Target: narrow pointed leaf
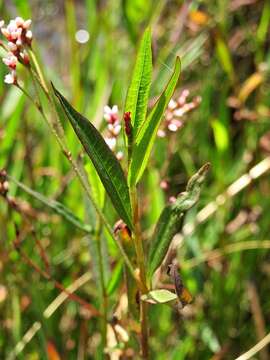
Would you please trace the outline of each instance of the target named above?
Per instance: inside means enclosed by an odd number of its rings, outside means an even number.
[[[195,205],[199,198],[201,190],[201,186],[209,169],[209,164],[207,163],[194,175],[190,179],[187,185],[185,192],[179,194],[177,200],[172,204],[166,206],[161,214],[155,229],[149,252],[148,263],[149,264],[148,271],[148,278],[150,279],[156,270],[161,264],[165,257],[169,248],[171,242],[176,233],[180,231],[182,224],[181,218],[182,218],[185,212]]]
[[[92,229],[90,225],[84,223],[76,216],[72,213],[73,212],[61,203],[50,198],[46,197],[42,194],[33,190],[24,184],[20,182],[14,178],[8,175],[8,179],[13,182],[21,189],[28,194],[39,201],[46,206],[50,208],[56,213],[64,218],[78,228],[88,233],[92,233]]]
[[[136,135],[146,116],[148,100],[149,96],[151,81],[152,73],[152,61],[151,38],[151,32],[148,27],[145,32],[140,43],[135,65],[130,86],[128,91],[125,108],[125,112],[131,112],[131,121],[133,128],[133,136],[135,140]]]
[[[131,186],[135,185],[141,177],[145,169],[153,147],[156,135],[165,111],[170,100],[174,92],[177,85],[180,74],[181,65],[180,64],[180,60],[177,56],[174,71],[165,89],[157,101],[149,115],[141,127],[133,145],[133,150],[132,157],[129,169],[129,174],[128,181]]]
[[[55,94],[59,100],[74,130],[96,169],[99,176],[115,208],[119,215],[128,226],[132,229],[131,212],[131,208],[128,188],[125,176],[121,166],[119,162],[114,155],[97,129],[86,118],[76,111],[62,95],[59,91],[54,88]]]

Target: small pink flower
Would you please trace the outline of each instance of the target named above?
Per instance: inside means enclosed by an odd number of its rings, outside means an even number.
[[[175,132],[179,129],[178,128],[174,123],[169,123],[168,128],[170,131]]]
[[[169,197],[169,201],[171,204],[175,203],[176,199],[176,197],[172,196]]]
[[[9,40],[11,40],[10,34],[8,30],[7,29],[2,27],[1,30],[2,34]]]
[[[32,39],[32,31],[28,30],[26,33],[26,37],[28,41],[31,41]]]
[[[29,19],[25,21],[24,20],[23,28],[27,30],[27,28],[28,30],[31,25],[32,21],[33,20]]]
[[[117,120],[118,122],[118,106],[116,105],[114,105],[111,109],[107,104],[104,108],[104,117],[106,121],[112,124],[114,124]]]
[[[122,151],[118,151],[116,154],[116,158],[120,161],[123,159],[124,155]]]
[[[30,61],[29,55],[24,51],[25,52],[21,52],[20,55],[20,57],[23,62],[25,65],[29,65]]]
[[[167,190],[169,187],[168,181],[164,180],[163,179],[160,183],[160,188],[164,190]]]
[[[170,110],[173,110],[178,107],[177,106],[176,100],[175,102],[172,98],[169,102],[168,107]]]
[[[24,23],[24,20],[20,17],[16,17],[15,19],[15,23],[17,27],[22,27]]]
[[[11,52],[15,52],[17,49],[17,45],[12,42],[8,42],[7,46]]]
[[[157,136],[161,138],[165,138],[166,136],[166,134],[164,130],[160,129],[159,129],[157,133]]]
[[[17,78],[16,73],[17,72],[13,71],[12,72],[6,75],[5,76],[4,82],[8,84],[16,84],[17,82]]]
[[[3,63],[11,69],[14,70],[16,69],[16,66],[18,61],[17,57],[12,54],[13,53],[8,53],[8,57],[7,58],[3,58]]]

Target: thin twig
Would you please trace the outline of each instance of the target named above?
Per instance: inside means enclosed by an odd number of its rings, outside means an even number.
[[[209,261],[214,260],[223,256],[226,254],[230,254],[236,252],[248,250],[265,249],[270,249],[270,240],[258,240],[251,241],[253,240],[249,241],[246,241],[229,244],[221,248],[216,249],[206,252],[198,257],[195,257],[185,261],[181,264],[184,268],[189,269],[197,266],[204,262],[208,262]]]
[[[249,350],[245,353],[235,359],[236,360],[247,360],[251,358],[266,346],[270,343],[270,333],[268,333],[264,338]]]
[[[257,336],[257,340],[260,340],[265,337],[266,333],[265,328],[265,321],[264,319],[259,297],[255,284],[253,282],[249,281],[247,285],[247,292],[249,300],[254,323]],[[260,351],[259,356],[261,360],[269,360],[268,352],[266,347]]]

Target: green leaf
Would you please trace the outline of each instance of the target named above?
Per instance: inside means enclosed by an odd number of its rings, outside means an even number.
[[[113,153],[109,148],[101,135],[98,131],[86,118],[76,111],[62,95],[53,87],[55,94],[59,100],[73,128],[84,148],[86,152],[89,156],[115,208],[119,215],[128,226],[132,229],[131,212],[131,207],[128,187],[124,173],[120,164]]]
[[[8,179],[13,182],[20,188],[31,196],[50,208],[55,212],[60,215],[75,226],[80,229],[88,233],[92,233],[92,229],[90,225],[84,223],[76,216],[72,213],[72,211],[59,202],[49,198],[45,197],[44,195],[37,192],[33,190],[24,184],[20,182],[14,178],[8,175]]]
[[[123,270],[123,262],[124,261],[120,260],[115,267],[113,271],[110,279],[108,283],[106,288],[107,290],[107,296],[109,296],[113,294],[116,290],[121,282]]]
[[[209,163],[207,163],[194,175],[192,176],[187,185],[186,191],[179,194],[175,203],[166,206],[162,212],[158,221],[150,246],[148,261],[149,266],[148,269],[148,279],[150,279],[158,267],[160,266],[166,255],[171,242],[176,233],[180,231],[182,224],[181,219],[186,211],[196,204],[199,198],[201,190],[201,186],[210,167]]]
[[[149,293],[142,295],[141,298],[143,301],[148,302],[152,304],[156,304],[165,303],[177,300],[177,295],[165,289],[157,289],[159,290],[154,290],[149,292]]]
[[[128,91],[125,108],[125,112],[131,112],[131,121],[133,128],[133,138],[135,139],[138,132],[141,126],[145,119],[147,111],[147,107],[150,89],[152,73],[152,61],[151,38],[151,32],[149,28],[147,28],[141,40],[138,52],[130,86]]]
[[[181,65],[180,64],[180,60],[177,56],[174,71],[165,89],[157,101],[149,115],[146,120],[143,124],[135,140],[133,147],[133,151],[129,169],[128,179],[130,186],[134,186],[138,182],[142,175],[145,169],[153,147],[156,135],[162,119],[164,113],[177,85],[180,74]]]

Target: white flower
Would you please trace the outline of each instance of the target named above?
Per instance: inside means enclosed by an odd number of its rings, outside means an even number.
[[[17,57],[12,54],[13,53],[8,53],[8,56],[5,58],[3,58],[3,63],[11,69],[16,69],[16,66],[18,61]]]
[[[15,52],[17,49],[16,43],[15,45],[13,42],[8,42],[7,46],[11,52]]]
[[[182,122],[176,119],[173,119],[168,125],[168,129],[173,132],[175,132],[182,126]]]
[[[106,140],[105,141],[110,149],[113,151],[115,150],[116,144],[116,138],[114,137],[108,137],[104,139]]]
[[[16,17],[15,20],[16,26],[19,27],[23,26],[24,22],[24,20],[20,17]]]
[[[168,107],[170,110],[175,110],[173,109],[177,108],[177,104],[172,98],[169,102]]]
[[[26,33],[26,38],[30,40],[32,40],[32,31],[28,30]]]
[[[157,136],[161,138],[164,138],[166,135],[165,131],[161,129],[159,129],[157,133]]]
[[[5,23],[4,20],[0,20],[0,28],[2,28],[3,27]]]
[[[121,125],[117,123],[117,124],[114,125],[111,131],[109,128],[109,125],[112,125],[110,124],[109,123],[108,128],[116,138],[118,136],[121,130]]]
[[[16,73],[17,72],[13,71],[12,72],[6,75],[5,76],[4,82],[8,84],[15,84],[17,80]]]
[[[25,21],[24,20],[23,28],[27,30],[27,28],[28,30],[31,25],[32,21],[33,20],[29,19]]]
[[[179,129],[178,128],[175,124],[171,123],[169,123],[168,128],[170,131],[175,132]]]
[[[118,151],[116,154],[116,158],[120,161],[123,159],[124,155],[122,151]]]
[[[118,120],[118,106],[116,105],[114,105],[111,109],[107,104],[104,108],[104,116],[105,120],[112,124],[116,121]]]

